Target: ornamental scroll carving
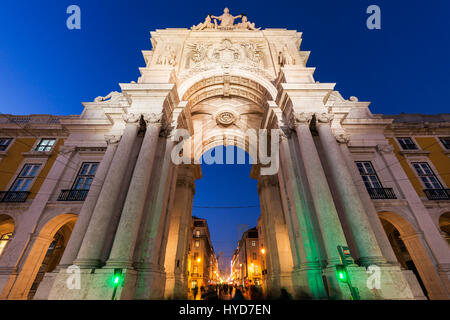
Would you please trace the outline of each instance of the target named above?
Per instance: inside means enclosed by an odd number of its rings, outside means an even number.
[[[265,70],[266,66],[266,55],[264,51],[265,46],[263,42],[250,41],[235,43],[228,39],[224,39],[219,43],[211,43],[203,42],[187,44],[188,53],[186,57],[185,68],[189,70],[191,75],[199,72],[218,68],[226,69],[235,67],[257,73],[269,78],[272,76]]]
[[[215,116],[215,119],[218,125],[228,126],[235,123],[237,121],[238,117],[233,111],[229,110],[221,110],[223,111],[219,111]]]

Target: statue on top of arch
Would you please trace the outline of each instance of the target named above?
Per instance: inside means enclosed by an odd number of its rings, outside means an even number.
[[[204,22],[190,28],[193,30],[218,29],[219,30],[258,30],[261,28],[255,28],[255,23],[249,22],[245,14],[241,14],[237,16],[234,16],[229,13],[229,9],[225,7],[224,12],[221,16],[216,16],[209,14],[206,18]],[[233,23],[237,18],[241,18],[241,22],[236,24]],[[219,20],[220,24],[216,21]],[[211,20],[214,19],[214,22]]]

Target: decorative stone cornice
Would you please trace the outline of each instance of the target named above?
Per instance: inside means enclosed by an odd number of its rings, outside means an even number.
[[[381,153],[382,154],[389,154],[394,152],[394,147],[392,145],[388,144],[378,144],[377,147],[377,151]]]
[[[120,142],[121,138],[121,136],[117,135],[106,135],[104,136],[106,141],[108,145],[112,144],[116,144]]]

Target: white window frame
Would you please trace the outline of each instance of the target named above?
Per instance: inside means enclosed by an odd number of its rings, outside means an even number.
[[[8,191],[13,192],[23,192],[30,191],[35,182],[37,177],[39,176],[40,172],[42,169],[42,163],[36,162],[38,163],[31,162],[29,163],[24,163],[21,167],[18,173],[8,189]],[[19,179],[30,180],[30,182],[27,186],[25,190],[12,190],[16,183]],[[31,176],[25,176],[21,177],[21,175],[26,166],[38,166],[34,176],[30,177]]]
[[[423,160],[415,159],[408,162],[417,178],[420,182],[424,189],[437,189],[439,188],[428,188],[423,180],[417,171],[414,165],[414,164],[423,163],[427,165],[436,179],[439,184],[441,188],[440,189],[445,189],[446,187],[445,183],[443,183],[443,181],[437,173],[436,168],[429,161]]]
[[[16,168],[16,171],[12,179],[11,178],[6,188],[6,190],[10,190],[19,175],[24,167],[28,164],[40,164],[40,167],[36,174],[36,176],[33,182],[30,186],[30,191],[33,186],[35,182],[37,177],[38,177],[45,166],[47,161],[47,159],[37,158],[39,159],[35,159],[31,158],[27,158],[23,160],[21,164]]]
[[[50,152],[54,149],[58,142],[58,138],[54,137],[42,137],[44,138],[39,138],[33,147],[32,151],[35,152]],[[38,149],[40,144],[43,140],[54,140],[54,142],[50,149],[48,150],[36,150]]]
[[[415,139],[415,137],[409,136],[403,136],[397,137],[397,135],[394,139],[399,147],[401,151],[417,151],[421,150],[420,146]],[[399,140],[400,139],[409,139],[413,142],[416,147],[415,149],[404,149]]]
[[[370,178],[368,181],[369,184],[371,189],[383,188],[383,184],[382,184],[381,180],[378,175],[374,165],[373,165],[372,161],[361,161],[357,160],[359,161],[354,161],[356,166],[358,170],[358,174],[360,174],[361,178],[363,181],[366,188],[370,188],[366,185],[366,182],[363,177],[366,176],[375,176],[375,177],[377,181],[376,181],[379,185],[379,187],[375,187],[374,184],[374,180],[373,182]],[[363,168],[365,172],[363,175],[359,170],[359,168],[357,163],[369,163],[372,170],[373,170],[373,174],[367,173],[367,169],[365,165],[363,165]]]
[[[449,150],[450,152],[450,144],[448,149],[444,144],[441,139],[443,138],[447,138],[450,139],[450,136],[438,136],[436,137],[439,143],[443,149],[443,150],[448,152]]]
[[[7,137],[0,136],[0,141],[3,140],[10,140],[10,141],[6,148],[4,149],[6,150],[0,150],[0,153],[5,152],[7,152],[10,147],[11,147],[15,140],[15,138]],[[0,144],[0,146],[4,146],[2,145]]]
[[[95,175],[97,171],[100,164],[99,162],[91,162],[83,161],[80,166],[72,185],[71,190],[90,190],[90,188],[95,179]],[[81,171],[85,165],[89,165],[89,170],[88,168],[89,172],[94,164],[97,166],[93,175],[81,175]],[[83,186],[87,185],[86,184],[86,179],[91,179],[91,180],[87,188],[75,188],[77,187],[77,183],[80,178],[81,178],[85,179],[83,183]]]

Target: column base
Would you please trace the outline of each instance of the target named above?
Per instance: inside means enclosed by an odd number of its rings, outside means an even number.
[[[114,269],[107,268],[90,270],[81,269],[79,274],[80,284],[79,288],[74,287],[69,287],[68,282],[74,284],[72,280],[77,275],[72,273],[67,273],[65,269],[61,269],[54,277],[53,284],[48,295],[48,300],[112,300],[114,291],[113,279],[114,277]],[[122,282],[118,286],[114,297],[119,300],[135,299],[135,294],[137,271],[130,269],[122,269]],[[39,297],[44,295],[40,292]]]
[[[373,265],[381,266],[382,265],[389,265],[387,261],[384,257],[378,256],[380,257],[360,257],[357,262],[358,262],[359,265],[367,267]]]
[[[164,299],[166,277],[166,273],[164,271],[151,269],[147,269],[143,270],[138,270],[138,277],[136,285],[136,299],[147,300],[160,300]]]
[[[132,261],[126,260],[110,259],[106,261],[105,268],[110,268],[121,269],[125,268],[128,269],[132,267],[133,265]]]
[[[186,300],[188,295],[188,289],[187,284],[185,280],[180,274],[167,274],[166,276],[166,280],[164,297],[165,299]]]
[[[413,295],[414,299],[417,300],[426,300],[429,299],[425,296],[421,286],[420,285],[415,274],[410,270],[401,270],[403,275],[408,283]]]
[[[438,267],[438,273],[447,291],[447,299],[450,299],[450,264],[439,264]]]
[[[367,279],[371,276],[372,278],[372,273],[368,273],[364,267],[355,266],[347,266],[348,275],[351,281],[351,286],[357,288],[361,300],[406,300],[415,299],[411,289],[400,268],[396,266],[379,266],[380,269],[379,286]],[[337,280],[336,271],[335,267],[329,267],[323,270],[327,283],[329,299],[337,299],[348,300],[352,298],[350,289],[347,283],[341,282]],[[369,283],[373,284],[369,287]]]
[[[293,295],[295,299],[303,300],[318,299],[327,299],[328,297],[324,285],[322,277],[322,271],[319,266],[302,266],[302,267],[293,271],[292,275]]]
[[[103,264],[103,262],[101,260],[97,259],[78,259],[73,262],[73,265],[75,265],[81,268],[82,269],[93,269],[100,268]]]
[[[276,299],[280,297],[282,288],[286,289],[289,294],[294,295],[294,289],[292,281],[292,273],[281,273],[269,275],[265,280],[267,284],[266,289],[266,296],[272,298]]]

